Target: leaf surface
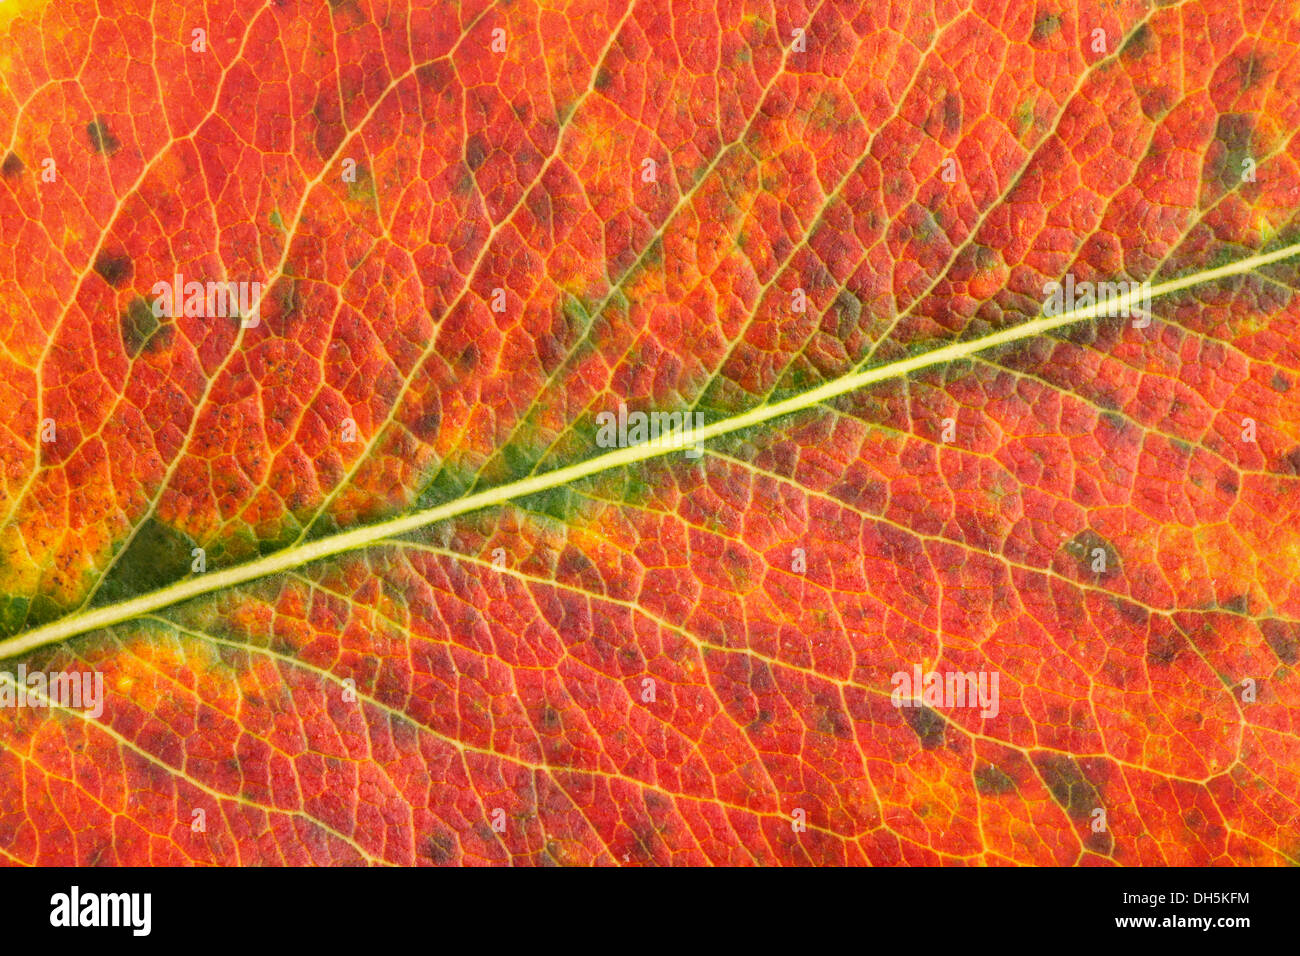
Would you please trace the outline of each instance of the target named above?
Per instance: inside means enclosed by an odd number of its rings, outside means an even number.
[[[0,649],[31,671],[93,669],[105,675],[103,714],[36,706],[0,710],[0,852],[23,863],[1280,863],[1300,860],[1297,648],[1300,644],[1300,396],[1296,16],[1283,6],[1227,11],[1215,5],[779,4],[373,5],[342,2],[194,7],[18,4],[0,16],[0,131],[4,134],[1,382],[13,420],[0,437]],[[152,314],[150,290],[174,276],[263,283],[259,322]],[[702,413],[706,452],[598,446],[597,413],[631,409]],[[893,706],[891,679],[914,669],[999,674],[999,710]],[[1042,318],[1044,282],[1151,282],[1150,325],[1080,309]]]

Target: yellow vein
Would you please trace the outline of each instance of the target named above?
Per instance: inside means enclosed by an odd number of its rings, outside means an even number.
[[[0,643],[0,658],[13,656],[99,628],[110,626],[185,600],[252,581],[331,556],[362,548],[425,526],[659,456],[810,408],[865,386],[944,363],[959,361],[991,348],[1014,343],[1075,323],[1122,311],[1140,303],[1142,289],[1132,289],[1115,299],[1037,319],[966,341],[962,341],[842,377],[774,404],[761,406],[688,432],[679,430],[660,436],[658,441],[612,450],[579,463],[525,478],[411,514],[354,529],[280,551],[248,563],[186,579],[129,600],[70,615]],[[1149,294],[1152,299],[1220,279],[1246,274],[1300,253],[1300,242],[1268,253],[1262,253],[1150,287]]]

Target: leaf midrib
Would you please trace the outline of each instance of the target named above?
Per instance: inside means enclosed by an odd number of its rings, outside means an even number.
[[[658,443],[619,448],[566,467],[531,476],[420,511],[300,544],[240,565],[183,579],[163,588],[116,603],[65,616],[33,630],[0,642],[0,659],[14,656],[97,629],[111,626],[199,596],[243,584],[322,559],[363,548],[425,526],[683,449],[688,443],[680,431],[660,438]],[[1141,289],[1132,289],[1116,299],[1039,318],[966,341],[962,341],[838,378],[774,404],[763,405],[694,430],[689,443],[703,442],[802,411],[852,391],[925,368],[962,359],[994,347],[1011,344],[1098,316],[1105,308],[1121,312],[1141,302]],[[1151,300],[1224,278],[1243,275],[1300,253],[1299,242],[1276,250],[1247,257],[1216,268],[1200,271],[1150,287]]]

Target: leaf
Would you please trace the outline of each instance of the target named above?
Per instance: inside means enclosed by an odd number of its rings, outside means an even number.
[[[31,3],[0,26],[43,56],[0,58],[5,237],[24,251],[0,262],[8,318],[0,378],[16,419],[3,438],[3,697],[36,672],[98,671],[103,710],[51,705],[53,690],[0,714],[4,854],[26,863],[1275,863],[1300,860],[1295,656],[1300,634],[1296,267],[1300,243],[1294,14],[1222,12],[1209,3],[1107,10],[809,7],[438,5],[379,10],[347,0],[319,9],[289,2],[220,17],[121,4],[83,36]],[[155,313],[152,292],[173,277],[261,283],[261,297],[222,318]],[[929,672],[998,675],[997,708],[896,705],[897,676]],[[674,442],[602,449],[597,415],[630,410],[701,413],[707,426]],[[1149,325],[1112,316],[1141,297],[1040,315],[1046,282],[1150,282]]]

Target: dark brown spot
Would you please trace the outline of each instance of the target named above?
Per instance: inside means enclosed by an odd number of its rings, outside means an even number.
[[[312,110],[312,115],[316,122],[316,127],[314,140],[317,153],[323,159],[331,158],[343,141],[345,136],[341,109],[336,93],[323,89],[318,95]]]
[[[1039,43],[1054,35],[1061,27],[1061,17],[1054,13],[1041,13],[1035,21],[1031,38],[1031,42]]]
[[[116,288],[121,286],[133,276],[133,264],[129,256],[119,254],[101,253],[96,259],[94,266],[94,271],[111,286]]]
[[[958,94],[950,92],[944,97],[943,106],[943,123],[945,131],[949,136],[955,135],[961,131],[962,125],[962,101]]]
[[[440,413],[435,410],[421,416],[412,423],[412,431],[418,438],[427,439],[436,436],[441,422]]]
[[[1280,661],[1288,666],[1295,665],[1300,658],[1300,623],[1283,621],[1276,619],[1268,619],[1261,622],[1260,627],[1267,642]]]
[[[120,142],[110,131],[104,118],[100,116],[86,125],[86,133],[92,147],[98,153],[111,156],[120,149]]]
[[[1097,338],[1099,322],[1089,321],[1075,324],[1053,332],[1051,334],[1079,346],[1088,346],[1093,344]]]
[[[10,151],[6,155],[0,168],[0,173],[6,178],[13,178],[20,174],[25,168],[24,163],[16,153]]]
[[[1159,632],[1152,635],[1148,642],[1147,653],[1148,666],[1166,667],[1174,661],[1183,647],[1184,640],[1172,632]]]
[[[931,750],[943,745],[945,737],[946,720],[938,713],[926,706],[902,708],[903,717],[920,739],[923,749]]]
[[[1226,610],[1238,614],[1244,615],[1248,613],[1249,609],[1249,593],[1240,593],[1219,606]]]
[[[852,728],[848,717],[843,711],[836,707],[828,707],[822,711],[817,724],[819,732],[842,739],[850,739],[852,735]]]
[[[1236,188],[1242,181],[1242,175],[1246,168],[1246,160],[1253,158],[1253,145],[1255,122],[1253,115],[1242,113],[1228,113],[1218,116],[1213,147],[1207,151],[1203,178],[1215,183],[1224,190]]]
[[[1271,71],[1265,58],[1253,50],[1238,61],[1237,65],[1241,88],[1243,92],[1257,86]]]
[[[549,840],[545,846],[545,856],[542,861],[542,865],[547,866],[558,866],[563,865],[561,861],[562,850],[560,845],[557,841]]]
[[[423,855],[436,864],[442,865],[451,862],[455,857],[455,841],[451,834],[440,831],[432,835],[424,842]]]
[[[1123,433],[1128,429],[1129,425],[1125,418],[1116,411],[1105,411],[1100,417],[1100,421],[1106,425],[1116,433]],[[1099,404],[1101,403],[1101,399],[1099,399]]]
[[[463,198],[472,194],[475,184],[472,173],[466,163],[462,162],[455,167],[454,181],[451,189],[459,196]]]
[[[1015,791],[1017,789],[1014,780],[1007,774],[999,768],[991,764],[985,764],[977,768],[974,773],[974,780],[979,793],[990,796],[995,796]]]
[[[467,139],[465,150],[465,161],[471,170],[476,171],[483,165],[490,151],[485,137],[480,133],[476,133]]]
[[[279,282],[274,287],[274,295],[279,317],[287,326],[303,318],[301,311],[303,303],[297,278],[289,276],[286,281]]]
[[[1278,462],[1273,470],[1278,474],[1294,476],[1300,476],[1300,446],[1297,446],[1279,458]]]
[[[1109,830],[1096,831],[1090,827],[1084,842],[1085,848],[1095,853],[1105,856],[1110,856],[1114,849],[1114,839]]]
[[[530,190],[526,198],[526,202],[529,210],[538,224],[539,228],[550,230],[552,222],[552,206],[550,194],[542,189]]]
[[[1122,413],[1122,407],[1115,393],[1111,390],[1104,388],[1100,388],[1095,394],[1093,398],[1094,403],[1105,412],[1116,414],[1122,424],[1123,421]]]
[[[560,712],[549,704],[544,704],[541,716],[541,726],[545,731],[552,732],[560,729],[561,724]]]
[[[1116,597],[1113,604],[1123,618],[1135,625],[1144,626],[1150,618],[1150,611],[1138,603]]]
[[[1111,543],[1091,529],[1082,529],[1062,547],[1066,553],[1075,559],[1079,575],[1085,578],[1100,579],[1109,578],[1120,573],[1120,555]]]
[[[836,338],[841,341],[847,340],[853,331],[858,328],[861,320],[862,306],[860,300],[846,290],[842,290],[837,296],[831,307],[831,311],[836,317]]]
[[[1143,22],[1134,32],[1124,44],[1120,51],[1121,55],[1127,58],[1140,58],[1148,52],[1152,44],[1151,31],[1148,25]]]
[[[1062,754],[1040,754],[1035,757],[1035,762],[1054,801],[1064,809],[1072,819],[1084,819],[1090,817],[1093,811],[1101,805],[1097,791],[1087,778],[1075,758]]]

